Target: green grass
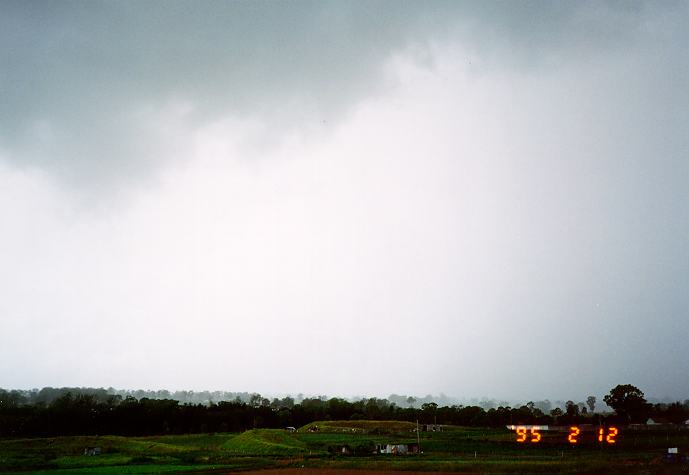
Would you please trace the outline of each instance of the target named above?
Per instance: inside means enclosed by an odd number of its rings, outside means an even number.
[[[574,447],[566,443],[566,433],[544,433],[541,444],[517,444],[514,433],[503,429],[448,427],[442,432],[419,432],[422,454],[401,456],[376,455],[348,456],[335,454],[328,450],[345,444],[353,448],[380,443],[416,443],[417,434],[408,430],[413,424],[390,421],[328,421],[316,423],[320,431],[310,433],[307,426],[294,433],[281,430],[256,429],[237,434],[171,435],[151,437],[86,436],[25,439],[0,439],[0,473],[86,474],[134,474],[208,471],[217,468],[227,471],[292,466],[393,470],[485,472],[512,473],[592,472],[605,473],[689,473],[689,465],[668,466],[661,461],[667,446],[677,446],[683,454],[689,453],[689,431],[678,431],[673,433],[623,432],[615,446],[601,446],[590,441]],[[84,447],[99,446],[103,451],[101,456],[83,456]]]
[[[153,437],[127,437],[115,436],[87,437],[83,436],[67,437],[0,440],[0,472],[24,469],[44,469],[57,473],[62,473],[58,469],[78,470],[96,468],[104,470],[113,467],[125,467],[138,473],[147,473],[147,466],[159,466],[216,463],[221,463],[227,458],[220,447],[235,436],[234,434],[219,434],[215,435],[184,435]],[[100,446],[103,454],[96,456],[83,456],[84,447]]]
[[[376,432],[385,433],[412,432],[416,427],[415,423],[403,421],[380,421],[358,420],[343,420],[339,421],[315,421],[300,428],[298,432],[304,432],[317,427],[320,432],[338,432],[367,433]]]
[[[175,435],[171,435],[147,437],[138,439],[148,442],[154,442],[174,446],[181,448],[187,448],[192,447],[200,449],[217,449],[223,444],[238,434],[192,434],[183,436]]]
[[[243,433],[233,438],[222,444],[221,449],[231,454],[242,455],[281,456],[287,456],[307,454],[314,451],[308,448],[306,444],[289,433],[283,430],[263,429],[255,429]]]
[[[10,472],[1,472],[7,475],[27,475],[27,473],[34,475],[94,475],[98,474],[107,475],[132,474],[182,473],[198,471],[206,472],[210,469],[236,470],[240,470],[260,468],[261,465],[236,463],[238,464],[231,464],[217,465],[210,467],[205,465],[201,466],[197,465],[138,465],[116,466],[87,467],[72,469],[39,470],[28,472],[24,471]]]

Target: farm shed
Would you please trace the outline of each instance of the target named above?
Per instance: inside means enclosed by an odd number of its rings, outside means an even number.
[[[423,427],[423,431],[428,432],[438,432],[443,431],[443,425],[439,424],[424,424]]]
[[[659,417],[654,418],[649,418],[646,422],[647,428],[656,430],[661,429],[668,429],[677,427],[671,422],[667,419]]]

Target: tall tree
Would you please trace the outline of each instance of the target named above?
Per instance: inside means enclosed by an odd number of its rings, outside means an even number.
[[[596,397],[594,396],[588,396],[586,400],[586,405],[587,403],[590,412],[594,412],[596,403]]]
[[[604,396],[604,401],[609,407],[613,408],[618,415],[628,422],[641,422],[645,420],[651,407],[644,397],[644,393],[638,388],[629,384],[619,385],[612,389],[608,395]]]

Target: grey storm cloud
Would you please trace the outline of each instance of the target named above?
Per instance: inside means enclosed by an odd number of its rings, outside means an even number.
[[[286,129],[301,111],[310,109],[320,118],[329,119],[374,86],[377,66],[389,54],[410,40],[408,26],[415,24],[417,7],[395,9],[385,3],[346,4],[313,2],[210,2],[200,5],[189,2],[68,2],[56,4],[15,2],[3,4],[2,29],[1,115],[2,143],[16,162],[39,165],[81,180],[120,178],[152,165],[144,155],[146,147],[135,139],[145,140],[146,125],[136,120],[135,111],[143,107],[162,107],[171,100],[191,101],[194,111],[188,119],[199,124],[225,114],[269,116],[280,115]],[[290,105],[297,114],[283,113]],[[153,158],[154,164],[165,159]]]
[[[80,187],[95,181],[97,186],[149,173],[169,161],[170,150],[152,147],[156,119],[140,111],[162,109],[175,100],[191,105],[183,120],[196,126],[228,114],[257,117],[273,122],[272,134],[309,121],[335,121],[354,104],[382,90],[380,66],[391,54],[414,47],[423,52],[431,41],[454,37],[509,67],[529,67],[556,57],[600,48],[622,54],[626,43],[633,44],[651,6],[642,3],[496,2],[195,2],[123,2],[3,2],[0,23],[0,50],[3,66],[0,72],[0,146],[6,150],[5,158],[18,165],[41,167]]]

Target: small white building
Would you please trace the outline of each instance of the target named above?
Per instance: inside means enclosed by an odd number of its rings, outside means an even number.
[[[90,456],[101,455],[102,452],[100,447],[86,447],[84,451],[84,455]]]

